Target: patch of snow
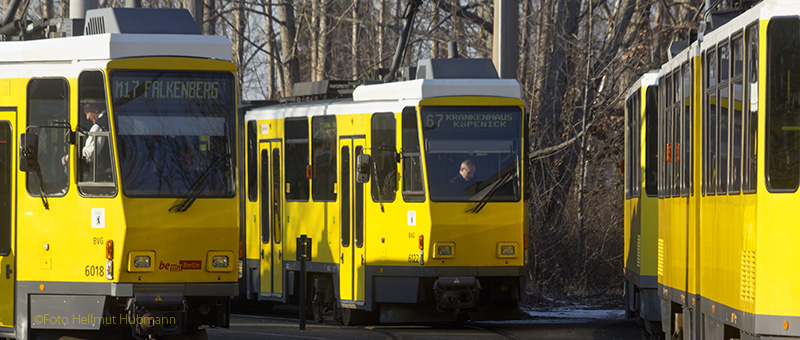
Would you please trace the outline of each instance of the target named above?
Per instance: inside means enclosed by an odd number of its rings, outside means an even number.
[[[522,313],[527,314],[521,320],[499,321],[488,321],[479,323],[506,324],[564,324],[587,323],[607,320],[611,321],[616,320],[621,321],[626,319],[624,310],[618,309],[598,309],[592,306],[570,305],[571,306],[524,308],[521,309]]]

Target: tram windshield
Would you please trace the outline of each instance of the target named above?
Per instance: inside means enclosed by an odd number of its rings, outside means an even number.
[[[521,122],[521,110],[516,107],[421,107],[421,117],[425,152],[426,154],[428,180],[431,200],[439,202],[505,202],[520,200]]]
[[[116,70],[110,76],[113,114],[115,122],[123,193],[129,197],[232,197],[235,191],[232,152],[235,123],[235,98],[233,74],[226,72],[151,71]]]

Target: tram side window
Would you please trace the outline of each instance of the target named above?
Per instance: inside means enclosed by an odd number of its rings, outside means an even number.
[[[675,145],[673,129],[673,121],[674,117],[672,113],[673,90],[671,74],[668,74],[666,78],[665,95],[665,119],[666,123],[665,128],[666,158],[665,171],[665,197],[671,197],[673,188],[674,174],[673,170],[675,162]]]
[[[77,160],[78,190],[82,195],[91,196],[112,196],[116,194],[116,187],[114,179],[113,154],[111,144],[108,111],[105,96],[105,81],[102,71],[86,71],[81,73],[78,80],[79,96],[78,119],[79,123],[76,154],[78,155]]]
[[[11,215],[12,189],[12,163],[13,165],[11,143],[13,138],[10,124],[7,122],[0,122],[0,255],[5,256],[10,254],[11,248],[11,228],[12,224]]]
[[[708,165],[706,168],[706,176],[705,181],[707,194],[712,195],[716,195],[717,155],[716,148],[717,144],[716,140],[717,132],[717,97],[716,93],[717,65],[716,52],[713,48],[707,52],[706,59],[706,76],[707,102],[706,112],[707,116],[705,128],[707,132],[707,157],[706,162]]]
[[[633,170],[631,174],[633,179],[632,184],[633,195],[636,197],[640,197],[641,179],[641,172],[642,168],[641,159],[641,126],[640,122],[641,110],[641,91],[638,91],[634,99],[633,124],[633,128],[632,133],[634,142],[632,144],[634,165],[633,163]]]
[[[270,179],[269,174],[269,160],[270,154],[268,149],[261,150],[261,186],[260,184],[261,192],[261,214],[263,219],[261,225],[261,235],[262,243],[266,244],[270,242],[272,219],[270,194],[271,194],[269,183]]]
[[[632,174],[634,166],[633,151],[632,146],[635,142],[633,138],[633,134],[632,123],[634,107],[633,106],[633,101],[634,95],[626,100],[626,130],[625,128],[627,142],[626,149],[627,157],[625,165],[625,191],[626,199],[633,197],[633,193]]]
[[[767,30],[767,75],[766,132],[767,136],[766,147],[766,178],[768,188],[772,191],[795,191],[800,181],[800,75],[800,65],[795,61],[800,60],[800,19],[794,18],[776,18],[771,21]]]
[[[640,92],[638,88],[634,95],[629,98],[626,103],[627,107],[627,123],[626,130],[628,143],[627,148],[628,158],[626,166],[626,198],[632,198],[639,197],[639,190],[640,182],[637,174],[641,171],[641,163],[639,159],[639,146],[641,142],[638,132],[639,128],[638,117],[641,111],[639,100]]]
[[[743,82],[743,68],[742,39],[741,35],[731,40],[732,62],[731,98],[730,111],[731,115],[730,156],[730,162],[729,193],[734,194],[739,194],[741,185],[742,161],[741,153],[742,149],[742,130]]]
[[[372,118],[371,127],[371,138],[372,160],[374,169],[370,171],[372,177],[371,186],[372,198],[374,202],[392,202],[395,200],[397,184],[396,141],[396,120],[393,113],[375,113]]]
[[[718,149],[718,162],[717,167],[718,171],[717,186],[717,194],[722,195],[727,194],[728,173],[728,169],[730,129],[729,125],[730,115],[730,104],[728,75],[729,59],[729,48],[727,44],[721,44],[718,50],[719,66],[719,82],[717,96],[719,103],[717,106],[718,114],[718,136],[719,140]]]
[[[402,177],[403,188],[402,191],[403,197],[406,202],[423,202],[425,197],[421,157],[417,119],[417,111],[415,107],[407,107],[403,109],[402,118],[402,166],[403,170]]]
[[[28,95],[27,128],[26,133],[35,132],[38,137],[38,171],[26,172],[26,184],[28,193],[33,196],[45,195],[43,196],[64,196],[68,190],[69,180],[69,165],[62,165],[62,160],[69,152],[69,145],[63,136],[69,131],[66,127],[69,121],[69,86],[65,78],[58,79],[33,79],[28,83],[27,90]],[[38,180],[40,173],[42,181]]]
[[[694,132],[693,126],[694,118],[691,102],[692,85],[691,76],[691,65],[686,62],[683,66],[683,103],[678,105],[683,106],[684,118],[684,145],[683,149],[684,169],[684,194],[689,195],[693,195],[693,173],[694,159],[692,155],[694,148],[693,140]]]
[[[280,192],[281,188],[280,175],[280,149],[274,148],[272,152],[272,178],[271,180],[273,192],[270,197],[272,202],[272,218],[273,242],[279,244],[282,239],[282,216],[280,202]]]
[[[636,197],[641,197],[641,186],[642,182],[641,177],[641,173],[643,169],[643,165],[641,159],[641,145],[642,141],[641,134],[642,136],[641,130],[643,127],[641,123],[642,106],[641,97],[641,89],[637,91],[637,94],[634,101],[634,111],[633,136],[634,141],[633,146],[633,155],[635,162],[634,166],[635,168],[632,174],[634,179],[633,182],[633,192]]]
[[[336,201],[336,193],[335,189],[336,183],[336,120],[336,116],[319,116],[312,118],[312,146],[313,150],[312,167],[312,191],[314,201]]]
[[[664,106],[665,100],[665,77],[659,77],[658,100],[658,143],[658,153],[663,156],[658,158],[658,197],[664,197],[664,181],[665,165],[666,153],[665,130],[665,125],[664,118],[665,110]]]
[[[285,130],[286,144],[285,163],[286,199],[290,201],[308,201],[309,195],[309,180],[307,174],[306,169],[309,164],[309,159],[308,118],[290,118],[285,120]]]
[[[257,125],[257,121],[248,121],[247,124],[247,167],[247,177],[248,199],[251,203],[257,201],[258,195],[257,179],[258,173],[257,167],[258,165],[257,156],[258,146]]]
[[[683,122],[682,117],[681,106],[678,105],[682,97],[681,92],[681,88],[682,80],[679,69],[678,69],[673,72],[673,85],[674,93],[671,101],[673,116],[673,163],[674,161],[673,170],[674,175],[673,192],[673,197],[677,197],[681,195],[681,187],[683,175],[681,171],[683,162],[681,157],[682,147],[684,146],[681,132]]]
[[[744,165],[743,188],[743,192],[748,193],[755,193],[757,180],[757,153],[756,142],[758,123],[758,106],[759,102],[758,97],[758,62],[759,58],[758,47],[758,24],[748,27],[747,35],[746,60],[747,67],[746,71],[747,96],[746,115],[744,119],[745,128],[743,161]]]
[[[657,104],[657,88],[653,86],[649,86],[646,91],[645,122],[645,191],[648,196],[657,196],[657,185],[656,181],[657,175],[658,148],[657,139],[657,121],[658,117]]]

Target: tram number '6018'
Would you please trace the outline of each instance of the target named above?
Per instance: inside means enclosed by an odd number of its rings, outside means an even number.
[[[92,276],[101,276],[99,277],[105,276],[105,266],[97,266],[87,265],[85,268],[85,273],[84,271],[85,276],[89,277]]]
[[[408,257],[408,262],[411,263],[415,263],[419,262],[419,254],[409,254]]]

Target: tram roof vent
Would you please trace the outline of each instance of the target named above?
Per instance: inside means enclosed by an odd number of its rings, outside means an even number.
[[[184,9],[144,8],[101,8],[87,11],[84,31],[86,35],[110,33],[157,34],[187,34],[198,35],[202,34],[188,10]]]
[[[418,62],[416,73],[416,79],[499,79],[498,74],[491,59],[479,59],[451,58],[447,59],[423,59]]]

